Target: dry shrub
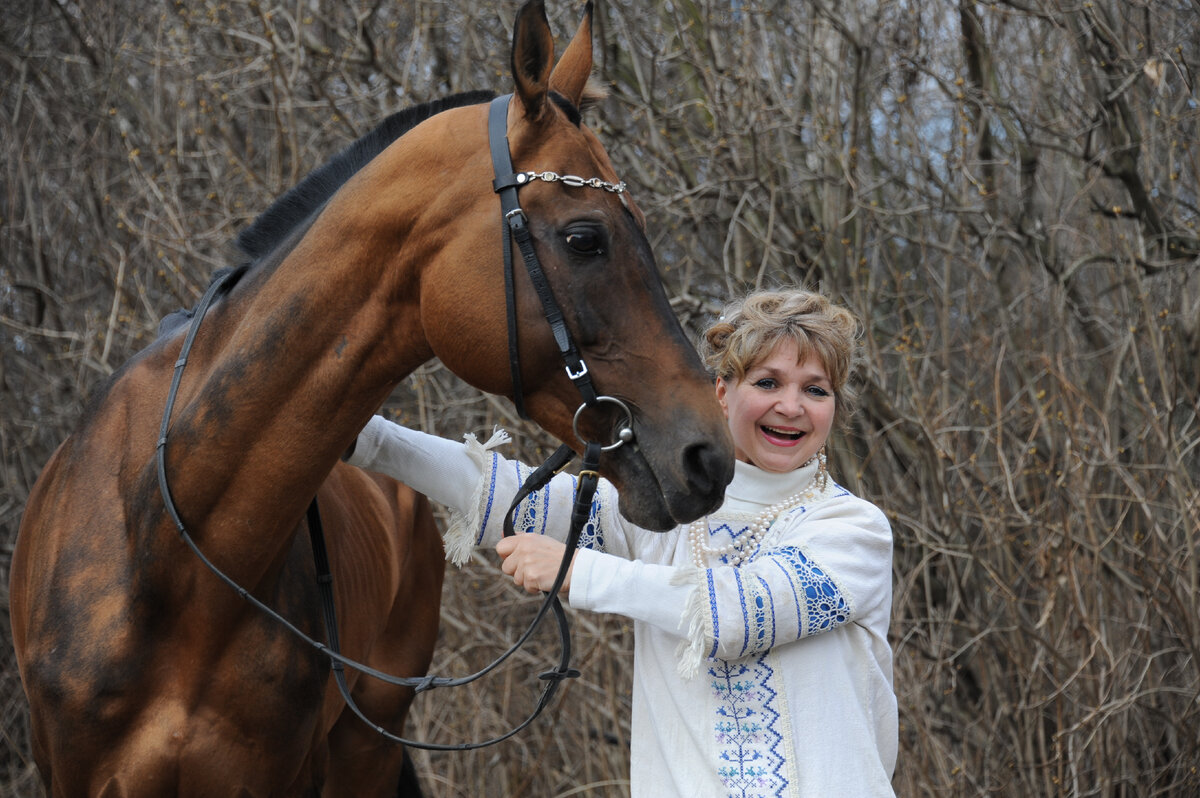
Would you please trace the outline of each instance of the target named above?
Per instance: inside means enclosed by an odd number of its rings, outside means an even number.
[[[865,320],[862,411],[830,456],[836,477],[889,512],[896,538],[893,638],[902,727],[897,792],[918,795],[1180,795],[1200,792],[1197,534],[1200,530],[1200,271],[1198,267],[1200,18],[1193,3],[892,1],[610,3],[598,5],[597,71],[611,93],[592,120],[646,215],[670,297],[688,328],[700,327],[728,295],[762,284],[807,281],[852,307]],[[514,3],[419,0],[391,4],[242,0],[169,3],[17,0],[0,18],[0,446],[0,577],[4,577],[23,503],[42,464],[73,424],[88,393],[150,337],[161,315],[194,302],[211,271],[234,257],[227,242],[277,194],[391,110],[458,90],[503,87]],[[535,725],[510,742],[474,753],[418,754],[418,763],[432,795],[626,795],[631,630],[624,620],[577,615],[575,644],[583,673]],[[495,655],[533,609],[483,555],[447,580],[437,672],[459,675]],[[527,713],[554,646],[546,637],[480,687],[422,696],[408,731],[416,737],[456,743],[496,734]],[[386,412],[449,438],[503,424],[516,432],[515,455],[537,461],[550,442],[514,420],[507,403],[477,395],[431,364],[399,388]],[[0,646],[0,795],[39,795],[29,755],[27,716],[10,645]],[[562,36],[575,26],[578,7],[551,2],[552,27]]]

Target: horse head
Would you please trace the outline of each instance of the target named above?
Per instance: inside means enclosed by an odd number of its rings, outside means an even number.
[[[591,68],[591,6],[560,61],[554,66],[554,44],[541,1],[524,5],[516,19],[512,47],[513,98],[508,107],[507,141],[516,170],[597,179],[589,186],[554,180],[530,180],[519,191],[538,260],[598,391],[625,403],[632,417],[633,442],[604,454],[599,470],[619,488],[622,515],[646,529],[668,529],[718,507],[732,472],[732,447],[710,380],[669,306],[645,232],[643,215],[627,193],[613,190],[620,181],[604,147],[580,119]],[[436,218],[442,213],[478,219],[478,236],[459,235],[441,242],[442,256],[424,270],[420,302],[425,337],[432,351],[454,372],[481,389],[514,397],[514,378],[510,375],[505,295],[500,264],[504,232],[498,199],[487,189],[491,166],[475,140],[475,153],[463,155],[464,167],[473,171],[473,198],[431,201],[425,215]],[[616,402],[583,412],[573,426],[580,395],[568,375],[537,294],[523,268],[516,270],[515,309],[523,403],[530,417],[556,437],[578,449],[579,437],[608,443],[628,419]],[[454,112],[435,117],[423,132],[444,143]]]

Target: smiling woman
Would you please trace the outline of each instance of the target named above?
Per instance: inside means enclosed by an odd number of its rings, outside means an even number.
[[[801,291],[758,293],[728,307],[724,316],[705,333],[709,367],[716,375],[716,393],[727,418],[739,459],[767,471],[786,472],[796,469],[821,452],[836,421],[845,421],[851,399],[847,383],[858,323],[847,310],[833,306],[821,295]]]
[[[793,470],[809,460],[823,448],[832,428],[836,406],[836,399],[832,383],[822,363],[814,356],[803,356],[797,342],[782,339],[763,361],[753,366],[741,380],[728,381],[723,377],[717,376],[716,393],[728,420],[737,458],[767,471],[785,473]]]
[[[602,480],[564,588],[573,607],[630,617],[635,631],[631,784],[633,797],[716,795],[748,796],[889,795],[898,742],[897,704],[892,686],[892,653],[887,640],[891,603],[891,529],[882,512],[835,483],[826,472],[822,446],[851,401],[848,379],[859,327],[853,315],[817,294],[793,289],[757,293],[731,305],[704,337],[707,357],[739,458],[721,508],[664,536],[639,527],[616,513],[621,488]],[[514,536],[502,538],[502,513],[531,469],[492,451],[506,436],[481,444],[472,435],[462,444],[407,429],[376,416],[359,437],[351,462],[398,478],[452,510],[447,550],[463,552],[472,545],[496,546],[504,572],[531,593],[552,588],[562,558],[575,477],[563,473],[519,504]]]

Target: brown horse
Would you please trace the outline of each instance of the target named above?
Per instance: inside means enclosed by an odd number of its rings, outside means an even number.
[[[304,510],[319,495],[332,564],[344,654],[380,670],[412,677],[426,672],[436,633],[443,554],[425,500],[392,482],[339,463],[339,457],[398,382],[433,356],[480,389],[510,396],[500,215],[487,148],[487,104],[447,100],[404,133],[383,127],[342,156],[352,176],[322,168],[257,223],[242,243],[259,258],[217,300],[198,329],[174,407],[165,459],[171,495],[188,530],[206,556],[240,585],[312,636],[324,637]],[[12,565],[11,610],[14,643],[32,713],[34,756],[52,796],[275,795],[416,795],[402,747],[384,741],[350,713],[332,683],[328,660],[257,611],[197,561],[169,518],[155,473],[158,427],[185,330],[182,326],[134,356],[91,401],[77,429],[49,460],[27,504]],[[644,527],[665,529],[717,507],[732,470],[732,448],[711,385],[667,304],[635,205],[617,194],[585,185],[541,180],[520,189],[537,254],[598,389],[630,406],[635,442],[604,454],[599,469],[621,489],[623,514]],[[617,181],[606,152],[578,116],[591,64],[591,8],[558,65],[541,1],[518,13],[511,57],[514,85],[507,121],[508,142],[517,167]],[[517,275],[517,337],[526,408],[535,422],[564,441],[576,442],[572,416],[579,401],[527,276]],[[374,722],[399,731],[413,692],[349,672],[354,698]],[[623,420],[606,404],[579,422],[583,436],[604,441]]]

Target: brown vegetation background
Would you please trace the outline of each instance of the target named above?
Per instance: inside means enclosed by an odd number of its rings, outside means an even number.
[[[894,782],[900,795],[1194,795],[1200,792],[1200,577],[1199,568],[1200,388],[1200,4],[1195,0],[669,0],[602,0],[597,7],[597,75],[611,94],[591,119],[650,220],[652,243],[679,316],[695,330],[730,293],[781,282],[808,282],[852,307],[866,320],[861,411],[830,457],[838,480],[886,509],[895,528],[894,681],[901,710],[901,757]],[[507,52],[516,2],[464,0],[12,0],[0,18],[0,582],[2,586],[26,495],[45,460],[72,427],[89,392],[151,337],[162,315],[196,301],[212,270],[232,260],[231,238],[279,193],[390,111],[463,89],[508,89]],[[477,753],[417,755],[432,796],[618,796],[627,794],[630,630],[620,619],[574,615],[582,675],[537,725],[509,743]],[[447,581],[437,671],[456,674],[494,652],[531,608],[482,555]],[[422,697],[409,730],[416,736],[454,743],[493,734],[532,706],[535,673],[555,656],[547,642],[480,690]],[[517,432],[523,457],[533,460],[549,442],[516,422],[507,403],[473,393],[432,363],[399,388],[388,409],[408,423],[452,437],[502,424]],[[0,611],[0,795],[40,796],[28,747],[28,713]],[[548,9],[561,43],[575,29],[581,8],[564,0]]]

